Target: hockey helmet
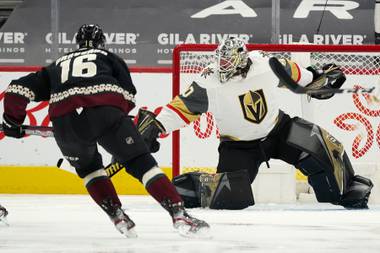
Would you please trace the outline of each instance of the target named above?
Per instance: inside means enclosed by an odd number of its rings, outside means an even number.
[[[246,68],[248,61],[248,52],[244,41],[238,38],[234,37],[229,37],[220,43],[218,47],[215,52],[216,55],[217,67],[219,78],[222,83],[226,82],[235,75],[239,74],[241,69]]]
[[[100,48],[104,47],[105,39],[105,37],[102,30],[100,26],[96,24],[85,24],[80,27],[76,36],[76,42],[79,46],[81,48]]]

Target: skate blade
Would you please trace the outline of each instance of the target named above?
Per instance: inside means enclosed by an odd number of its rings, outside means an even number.
[[[136,238],[138,237],[136,232],[134,228],[134,227],[128,230],[127,228],[121,228],[120,231],[122,234],[128,238]]]
[[[180,236],[187,238],[202,239],[208,239],[212,238],[211,234],[210,233],[210,227],[202,227],[197,230],[193,231],[190,226],[185,226],[185,225],[183,226],[179,226],[177,229],[178,232]]]

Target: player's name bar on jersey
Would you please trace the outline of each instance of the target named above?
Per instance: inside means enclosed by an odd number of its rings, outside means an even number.
[[[128,59],[129,60],[124,59],[124,62],[128,64],[136,64],[137,61],[136,60],[132,60]],[[53,62],[53,60],[51,59],[46,59],[46,61],[45,62],[49,64]]]
[[[0,59],[0,63],[24,63],[25,60],[23,59]]]
[[[126,64],[136,64],[137,61],[132,59],[123,59]]]
[[[158,60],[157,63],[160,64],[166,64],[164,65],[168,64],[172,64],[172,60]]]

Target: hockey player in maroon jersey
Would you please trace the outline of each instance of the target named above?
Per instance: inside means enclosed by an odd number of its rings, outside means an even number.
[[[4,103],[3,126],[5,135],[17,138],[23,137],[24,133],[21,127],[26,115],[26,105],[32,101],[49,101],[49,115],[53,125],[55,139],[64,157],[69,161],[83,181],[91,197],[108,215],[118,230],[127,237],[136,237],[134,222],[125,214],[111,180],[107,177],[97,145],[101,146],[127,168],[127,172],[139,180],[150,194],[168,211],[172,218],[174,227],[183,235],[192,235],[208,229],[208,224],[189,215],[184,208],[182,199],[170,181],[157,165],[128,114],[135,106],[135,98],[136,90],[131,78],[128,67],[122,59],[114,54],[104,49],[105,37],[101,28],[97,25],[87,24],[81,26],[75,38],[80,48],[61,57],[48,66],[43,68],[39,71],[12,81],[5,92]]]
[[[368,179],[355,174],[348,157],[341,143],[319,126],[298,117],[291,117],[281,110],[276,97],[276,91],[281,84],[269,65],[269,58],[259,51],[248,52],[243,41],[237,38],[229,38],[221,43],[216,50],[216,62],[206,67],[185,92],[176,97],[160,111],[157,117],[146,111],[141,111],[139,117],[148,118],[151,123],[137,126],[149,147],[158,149],[156,138],[160,132],[168,133],[180,128],[199,118],[203,112],[212,112],[220,133],[219,158],[217,173],[234,172],[247,170],[251,184],[257,175],[259,166],[263,162],[268,162],[270,158],[279,159],[295,166],[306,176],[316,195],[318,202],[328,202],[350,208],[366,208],[372,186],[372,182]],[[320,71],[311,67],[303,68],[293,61],[282,59],[285,70],[297,84],[308,89],[336,89],[341,87],[345,80],[344,74],[335,64],[326,64]],[[333,93],[311,95],[318,99],[327,99],[333,96]]]

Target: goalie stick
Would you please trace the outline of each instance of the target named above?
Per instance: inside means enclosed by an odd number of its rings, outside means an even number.
[[[318,95],[328,94],[335,93],[333,94],[346,93],[371,93],[376,87],[365,88],[359,87],[355,88],[341,89],[329,89],[323,88],[316,90],[311,90],[301,86],[291,78],[280,61],[275,57],[271,57],[269,60],[269,64],[271,68],[274,73],[280,80],[282,84],[292,91],[297,94]]]
[[[32,135],[44,137],[54,137],[53,128],[51,127],[42,126],[38,126],[22,125],[22,129],[24,130],[27,135]],[[104,168],[106,172],[108,177],[110,177],[110,178],[116,174],[121,170],[125,168],[121,163],[115,162],[116,163],[111,163]],[[59,169],[65,159],[61,158],[57,161],[57,166]],[[3,127],[0,123],[0,131],[3,131]]]

